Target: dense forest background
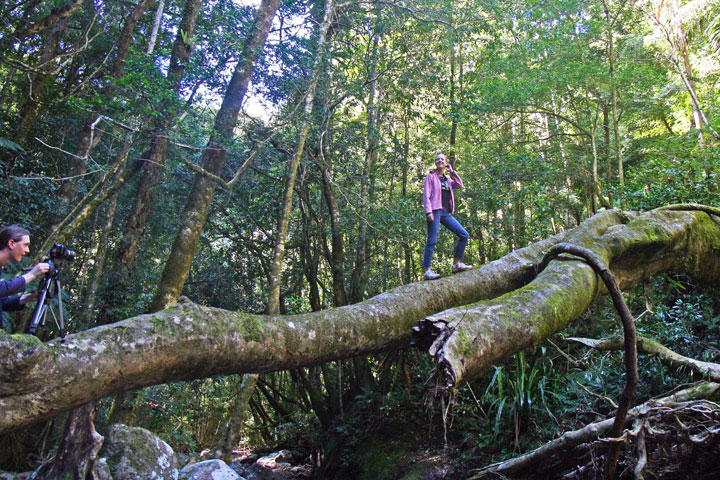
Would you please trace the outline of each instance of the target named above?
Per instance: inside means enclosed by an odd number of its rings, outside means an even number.
[[[425,233],[421,202],[422,182],[438,152],[445,152],[465,182],[456,214],[470,234],[466,263],[483,264],[537,240],[572,228],[601,209],[645,210],[673,203],[719,204],[720,6],[712,1],[375,1],[263,1],[260,5],[231,0],[7,1],[0,8],[0,221],[31,229],[36,260],[58,241],[78,252],[62,270],[71,333],[166,307],[181,293],[197,303],[246,312],[300,313],[358,302],[397,286],[420,280]],[[196,452],[222,444],[239,417],[245,425],[233,435],[234,447],[304,443],[325,456],[325,467],[336,472],[364,464],[356,452],[381,448],[362,436],[407,433],[384,465],[365,478],[390,478],[394,468],[425,441],[437,448],[447,441],[455,445],[457,472],[526,449],[610,410],[604,398],[618,396],[622,360],[614,354],[586,352],[556,339],[516,358],[457,392],[450,428],[440,411],[426,408],[428,360],[410,350],[244,379],[255,387],[244,398],[242,377],[229,376],[155,387],[101,402],[98,424],[115,420],[146,426],[181,451]],[[682,276],[664,275],[627,294],[642,332],[695,359],[718,360],[720,298],[715,290]],[[4,449],[2,467],[18,471],[51,451],[61,420],[13,434],[14,450]],[[688,379],[645,358],[639,397],[646,399]],[[600,304],[577,323],[587,337],[616,330],[610,305]],[[441,274],[450,274],[451,234],[441,232],[434,265]],[[4,316],[6,331],[22,330],[28,316]],[[258,11],[270,14],[269,31],[263,32]]]

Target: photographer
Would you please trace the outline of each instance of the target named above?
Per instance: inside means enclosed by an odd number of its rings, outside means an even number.
[[[28,283],[42,276],[49,271],[50,267],[48,263],[38,263],[29,271],[21,276],[5,281],[0,281],[0,320],[3,311],[14,311],[21,310],[27,302],[37,300],[37,292],[16,296],[10,295],[24,291]],[[17,226],[9,226],[0,231],[0,273],[2,268],[14,262],[20,262],[23,256],[29,253],[30,239],[29,232],[24,228]]]

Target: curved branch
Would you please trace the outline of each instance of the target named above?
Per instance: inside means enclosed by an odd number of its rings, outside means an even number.
[[[542,269],[560,254],[567,253],[583,258],[601,278],[610,294],[614,305],[620,316],[624,335],[624,351],[626,378],[626,384],[619,400],[613,425],[609,433],[614,439],[620,436],[624,427],[626,417],[639,380],[638,377],[636,331],[634,319],[612,274],[598,256],[588,249],[571,244],[561,243],[551,248],[542,263]],[[611,480],[614,476],[620,451],[620,443],[612,442],[609,446],[605,464],[604,478]]]
[[[696,360],[679,354],[659,343],[648,338],[641,336],[637,338],[637,346],[638,352],[647,354],[656,355],[664,364],[672,366],[684,366],[706,378],[714,382],[720,382],[720,364]],[[568,342],[581,344],[587,347],[603,351],[612,351],[622,349],[622,342],[618,338],[613,338],[598,340],[585,338],[569,337],[565,339]]]

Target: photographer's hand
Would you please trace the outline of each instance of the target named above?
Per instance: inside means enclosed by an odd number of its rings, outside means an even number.
[[[27,284],[38,278],[42,276],[50,270],[50,267],[48,263],[38,263],[27,273],[23,275]]]
[[[20,298],[19,302],[22,306],[29,302],[35,302],[39,299],[40,293],[39,289],[33,292],[28,294],[23,294]]]

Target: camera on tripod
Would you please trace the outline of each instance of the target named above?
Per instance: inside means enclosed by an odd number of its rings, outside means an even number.
[[[49,258],[57,263],[58,260],[62,261],[65,260],[72,261],[75,257],[75,251],[69,249],[62,244],[56,243],[51,248],[48,254]]]
[[[62,296],[62,292],[59,277],[59,270],[64,261],[72,261],[75,257],[75,252],[61,244],[55,243],[48,253],[50,268],[40,286],[39,290],[40,294],[31,320],[26,331],[31,334],[35,334],[38,325],[45,325],[46,318],[49,312],[50,312],[59,330],[61,338],[64,339],[66,334],[63,315]],[[57,298],[57,303],[55,307],[51,306],[51,300]]]

